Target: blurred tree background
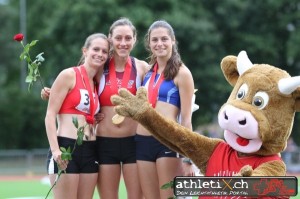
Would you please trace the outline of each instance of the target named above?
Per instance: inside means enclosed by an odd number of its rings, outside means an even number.
[[[32,56],[44,51],[45,62],[39,68],[45,84],[50,87],[58,73],[63,69],[77,64],[81,55],[81,48],[87,36],[95,32],[101,32],[107,34],[110,26],[113,22],[121,17],[128,17],[136,26],[138,33],[138,42],[132,54],[137,58],[147,60],[148,55],[144,47],[144,36],[150,24],[154,21],[160,19],[165,19],[173,26],[179,45],[179,49],[183,60],[192,72],[197,90],[198,89],[196,102],[201,107],[193,116],[193,125],[195,130],[202,126],[215,123],[218,111],[221,106],[227,99],[232,88],[226,81],[220,69],[220,62],[223,57],[230,54],[236,55],[242,50],[246,50],[250,59],[254,63],[267,63],[281,68],[288,71],[292,76],[299,75],[300,67],[300,0],[282,1],[267,0],[263,1],[259,0],[246,1],[234,0],[221,1],[217,0],[154,0],[150,1],[130,0],[70,0],[60,1],[44,0],[40,1],[32,0],[0,0],[0,19],[1,23],[0,36],[0,116],[0,149],[27,149],[49,147],[45,131],[44,120],[47,102],[40,100],[41,85],[37,81],[29,94],[21,72],[25,68],[19,58],[21,52],[20,43],[13,41],[13,36],[20,32],[20,24],[23,19],[26,23],[26,38],[27,42],[37,39],[39,41],[32,51]],[[292,136],[299,146],[300,140],[300,115],[296,114]],[[26,15],[25,19],[20,16],[22,2],[26,3]]]

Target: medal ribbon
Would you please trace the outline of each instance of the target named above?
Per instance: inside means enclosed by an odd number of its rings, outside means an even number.
[[[157,100],[158,92],[159,89],[161,84],[164,79],[164,76],[162,72],[156,82],[157,83],[154,83],[158,68],[158,64],[156,63],[153,68],[153,71],[151,75],[150,81],[148,87],[148,99],[151,104],[153,108],[155,108]]]
[[[110,61],[109,66],[109,78],[111,86],[110,88],[111,95],[117,94],[119,89],[117,80],[115,66],[113,57]],[[128,57],[127,62],[125,66],[124,73],[122,78],[122,82],[120,86],[120,88],[126,88],[128,87],[128,83],[130,78],[131,70],[132,68],[131,61],[130,57]]]
[[[88,79],[88,76],[85,68],[83,67],[85,66],[82,66],[80,67],[83,80],[84,83],[86,88],[88,91],[90,102],[90,115],[86,115],[85,118],[86,118],[86,122],[90,124],[94,124],[94,115],[97,105],[98,107],[98,103],[97,96],[98,98],[97,89],[98,88],[94,87],[94,92],[96,96],[95,99]]]

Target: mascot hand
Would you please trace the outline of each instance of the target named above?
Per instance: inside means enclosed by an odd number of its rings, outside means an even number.
[[[118,93],[120,95],[115,95],[111,96],[111,101],[113,105],[115,105],[114,109],[117,114],[128,117],[133,117],[131,118],[136,119],[148,109],[152,106],[148,103],[147,95],[147,91],[144,87],[140,87],[137,91],[136,96],[130,93],[127,89],[121,88]]]
[[[248,177],[252,176],[253,169],[252,168],[250,165],[246,165],[244,166],[240,169],[239,173],[238,173],[235,175],[233,176],[237,176]]]

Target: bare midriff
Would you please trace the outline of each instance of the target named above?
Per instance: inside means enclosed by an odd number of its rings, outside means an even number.
[[[105,107],[101,107],[101,111],[104,115],[104,120],[100,121],[96,128],[97,136],[106,137],[126,137],[133,136],[136,134],[137,122],[130,118],[126,117],[122,123],[118,124],[113,124],[112,121],[112,117],[116,114],[114,111],[114,107],[112,106],[103,106]]]
[[[59,114],[57,117],[57,122],[58,126],[57,135],[63,137],[71,138],[73,139],[77,139],[77,129],[73,123],[73,117],[77,117],[79,127],[85,125],[85,118],[83,115],[71,114]],[[85,137],[84,135],[84,140],[91,141],[95,140],[96,138],[95,132],[94,134],[89,127],[87,125],[84,131]]]
[[[157,101],[155,109],[158,112],[165,118],[172,119],[170,120],[177,121],[177,117],[179,113],[179,108],[171,104],[165,102]],[[138,135],[151,136],[151,133],[141,125],[139,124],[138,123],[137,129],[137,133]]]

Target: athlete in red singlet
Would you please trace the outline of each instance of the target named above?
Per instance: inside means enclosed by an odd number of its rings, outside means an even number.
[[[110,96],[116,93],[118,85],[122,87],[123,77],[125,78],[124,82],[128,82],[126,87],[134,94],[138,86],[140,85],[145,73],[148,71],[148,64],[144,61],[139,60],[130,56],[130,53],[136,41],[136,30],[129,19],[121,18],[113,23],[109,31],[109,35],[113,49],[113,52],[106,70],[103,75],[100,80],[100,84],[98,92],[100,96],[100,113],[98,117],[100,121],[96,128],[98,157],[99,165],[98,191],[101,198],[118,198],[118,191],[121,173],[125,182],[127,194],[127,198],[136,199],[142,198],[136,163],[136,145],[134,139],[136,132],[137,123],[131,119],[127,118],[120,124],[116,125],[112,123],[112,117],[115,115],[114,108],[111,104],[110,100]],[[45,87],[41,92],[41,98],[47,100],[50,95],[50,89]],[[131,63],[130,75],[126,77],[126,72],[125,68],[127,63]],[[110,87],[111,79],[118,80],[113,84],[117,86]],[[113,67],[113,69],[109,70],[109,65]],[[126,79],[129,77],[128,81]]]
[[[74,70],[76,74],[76,80],[75,85],[73,89],[69,91],[64,100],[59,111],[59,114],[78,114],[82,115],[87,116],[90,114],[90,98],[88,89],[87,89],[83,78],[83,74],[82,71],[85,70],[83,65],[79,67],[73,67]],[[93,90],[94,106],[94,114],[98,112],[100,108],[99,103],[97,91],[97,84],[92,88]]]
[[[126,68],[125,66],[125,71],[121,72],[118,72],[112,67],[113,65],[108,66],[104,68],[103,74],[100,81],[99,94],[99,98],[101,106],[113,106],[111,102],[110,98],[113,94],[117,94],[117,90],[122,87],[128,89],[131,93],[135,95],[137,89],[141,84],[140,80],[137,75],[137,71],[135,63],[135,59],[133,57],[129,57],[126,64],[130,67]],[[110,64],[114,61],[112,60],[111,59]],[[115,73],[115,76],[110,74]]]
[[[59,168],[65,170],[58,180],[53,190],[54,198],[59,199],[65,198],[92,199],[97,181],[99,167],[97,163],[96,146],[96,136],[88,126],[84,129],[84,139],[82,145],[76,145],[74,152],[72,154],[72,161],[62,160],[62,153],[59,147],[69,148],[73,149],[77,138],[77,130],[73,123],[73,117],[77,118],[79,126],[85,125],[86,123],[93,124],[94,115],[99,109],[99,103],[97,93],[98,84],[95,80],[96,76],[103,67],[108,58],[109,44],[107,37],[99,32],[88,37],[82,49],[84,61],[82,66],[68,68],[62,71],[57,77],[52,86],[45,119],[45,123],[47,135],[50,147],[47,160],[47,168],[52,186],[55,182]]]
[[[112,118],[115,114],[114,109],[110,101],[110,96],[117,93],[119,87],[123,87],[129,89],[134,95],[148,68],[148,64],[135,58],[130,57],[130,53],[136,41],[136,29],[129,20],[125,18],[121,18],[113,23],[109,31],[109,38],[111,42],[113,50],[112,56],[107,66],[101,79],[99,91],[101,108],[100,111],[104,116],[97,126],[97,143],[99,167],[98,190],[101,198],[118,198],[118,192],[121,173],[125,183],[127,194],[126,198],[135,199],[141,199],[142,195],[138,175],[136,161],[136,150],[134,138],[136,131],[137,123],[131,119],[127,118],[120,124],[116,125],[112,123]]]

